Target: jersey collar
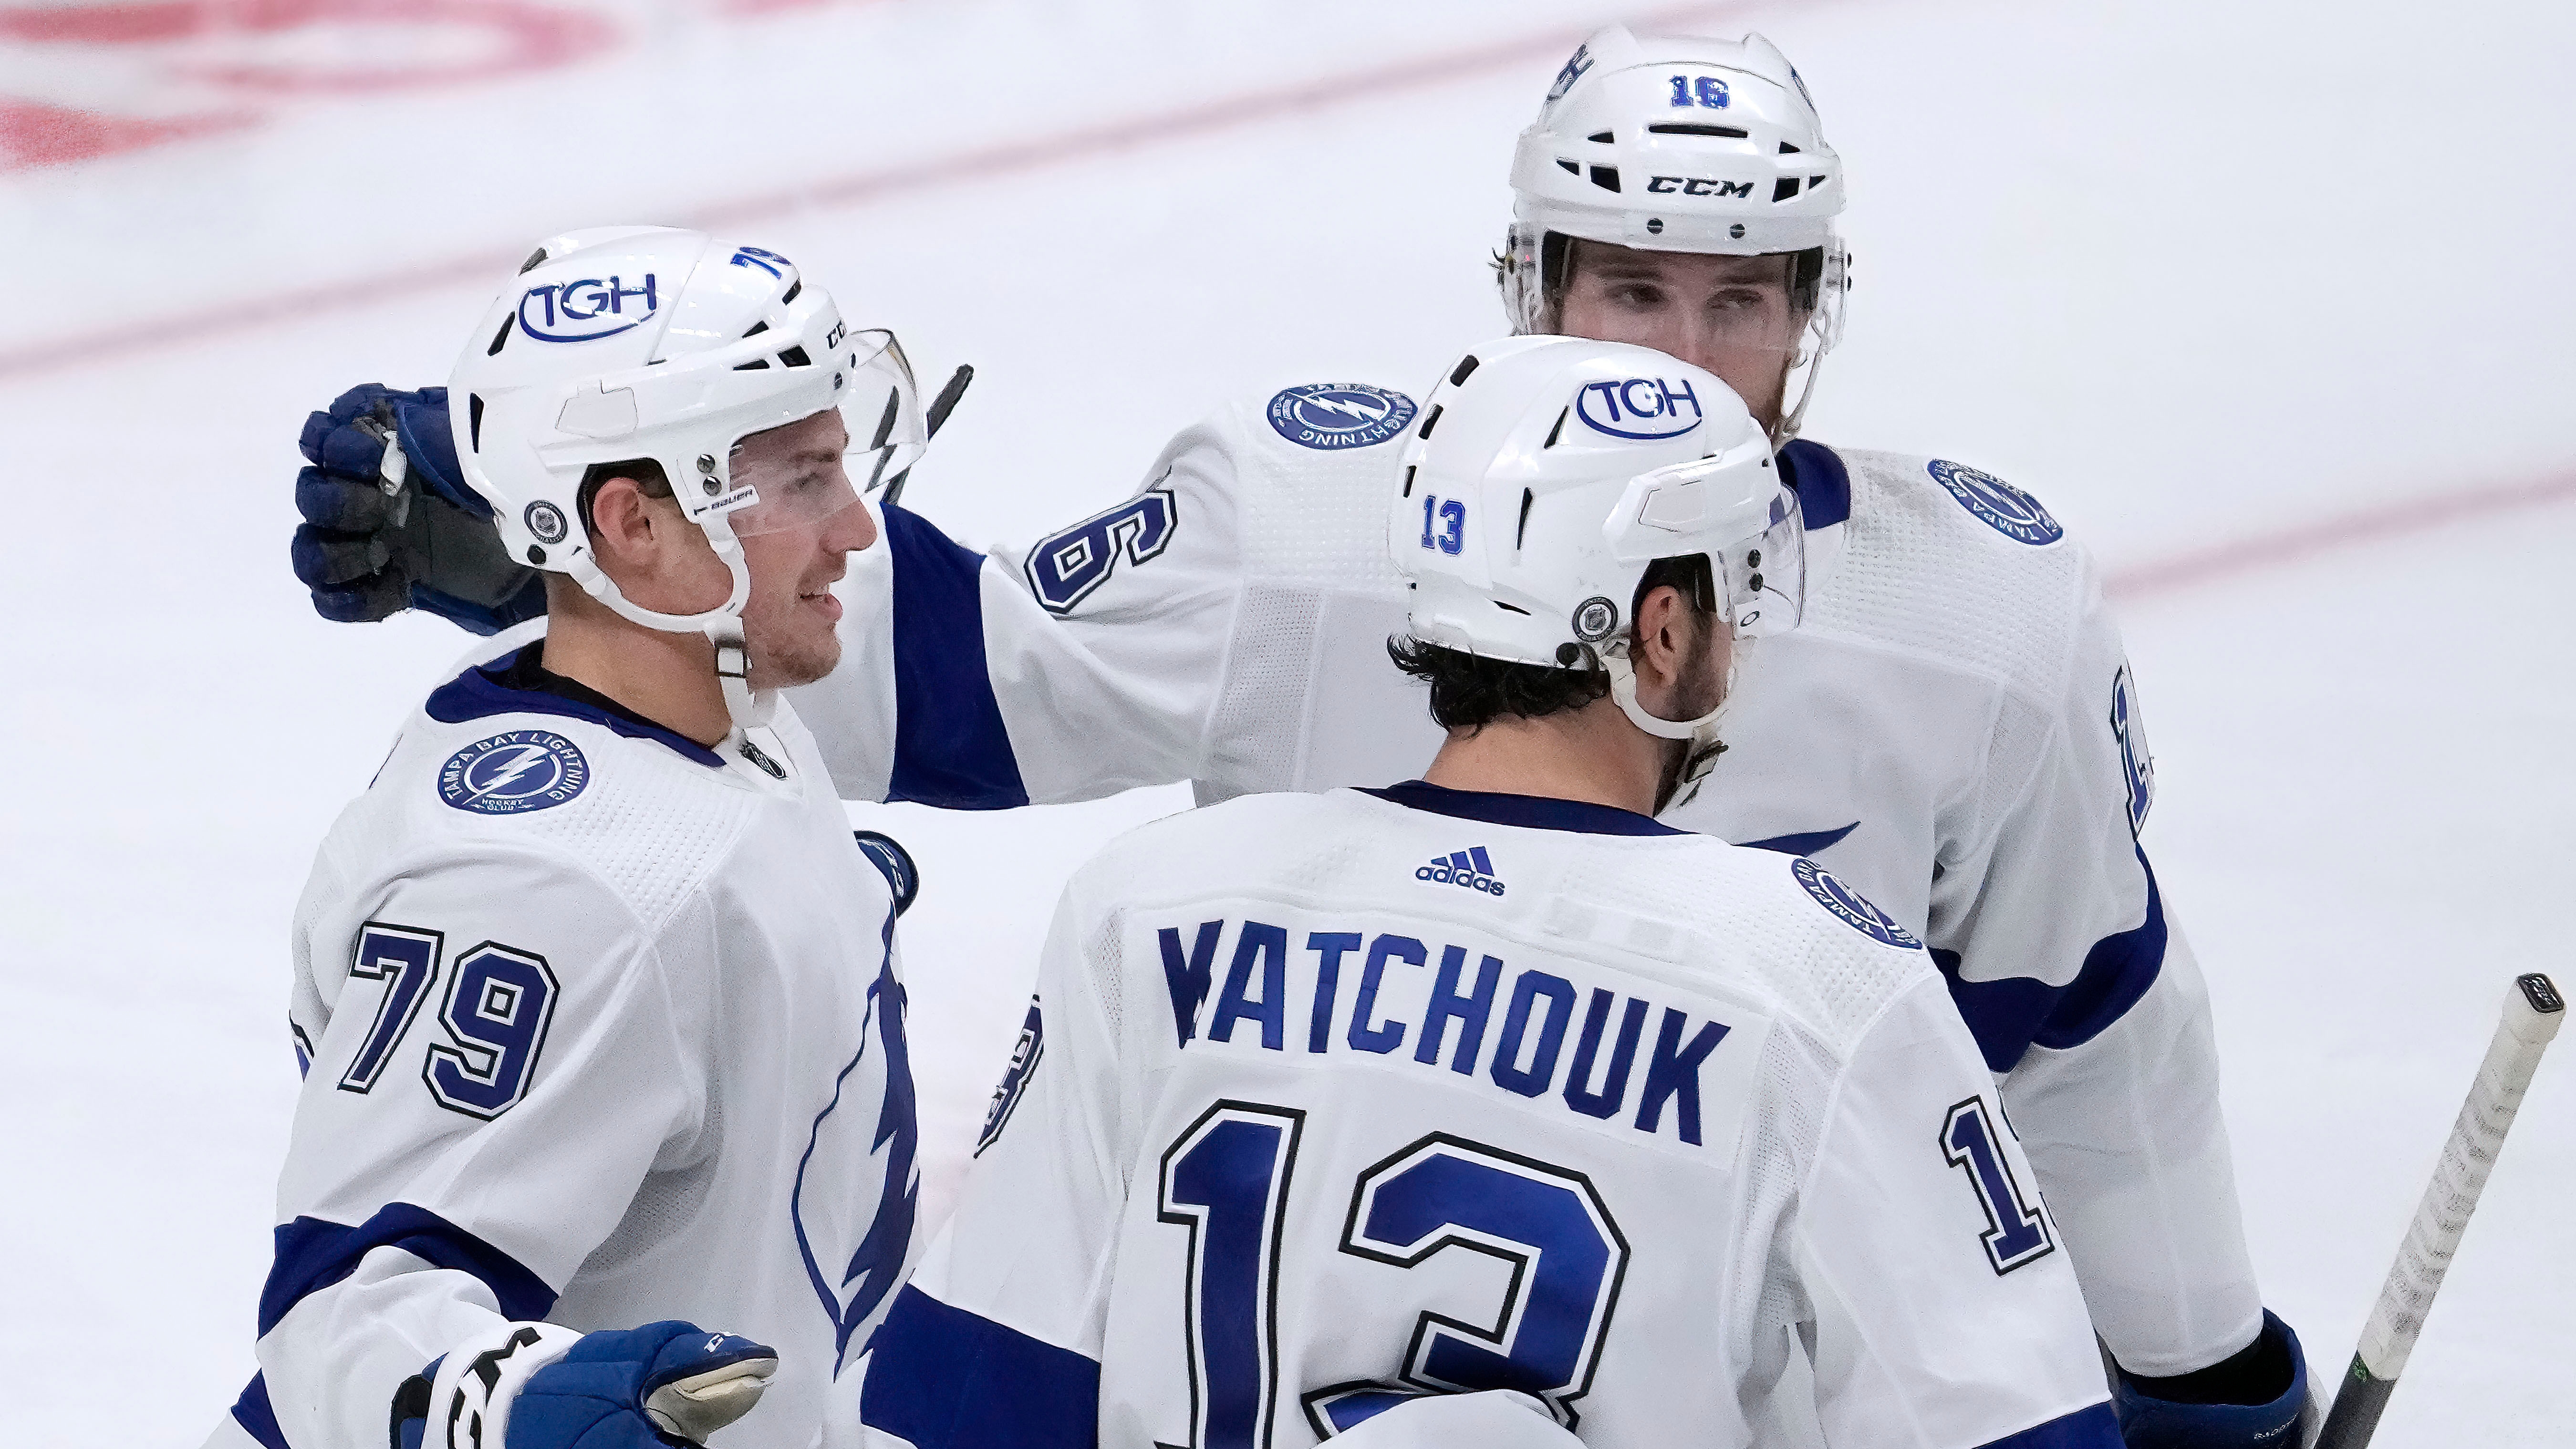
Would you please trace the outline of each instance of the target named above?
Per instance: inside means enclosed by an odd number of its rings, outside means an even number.
[[[546,714],[582,720],[604,727],[621,736],[658,742],[700,765],[723,770],[724,760],[709,748],[660,726],[628,718],[599,707],[543,691],[514,688],[500,682],[499,676],[507,674],[518,657],[515,653],[489,665],[472,667],[428,696],[424,712],[441,723],[454,724],[500,714]]]
[[[1776,460],[1782,473],[1799,499],[1804,528],[1823,529],[1846,521],[1850,513],[1850,487],[1847,469],[1841,459],[1825,446],[1805,439],[1794,439],[1777,451]]]
[[[1362,793],[1414,810],[1485,823],[1573,833],[1628,836],[1661,836],[1690,834],[1637,813],[1593,803],[1506,793],[1452,790],[1419,779],[1387,787],[1362,789]]]

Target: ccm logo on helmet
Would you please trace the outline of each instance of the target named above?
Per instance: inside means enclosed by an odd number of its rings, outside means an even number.
[[[1676,437],[1700,425],[1704,415],[1689,382],[1668,382],[1657,377],[1589,382],[1578,391],[1576,414],[1590,428],[1607,435],[1632,440],[1657,440]]]
[[[629,288],[616,276],[532,287],[524,293],[518,308],[519,325],[529,337],[550,342],[580,342],[616,335],[648,321],[658,307],[657,278],[648,272],[638,286]]]
[[[1752,195],[1752,183],[1728,181],[1722,179],[1672,176],[1655,176],[1648,182],[1648,191],[1658,193],[1678,193],[1689,196],[1748,197]]]

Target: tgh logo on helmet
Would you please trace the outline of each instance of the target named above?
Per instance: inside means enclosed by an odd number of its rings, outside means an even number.
[[[616,276],[534,286],[524,293],[517,308],[520,327],[530,338],[550,342],[582,342],[617,335],[647,322],[658,308],[657,277],[648,272],[632,287]]]
[[[1674,438],[1700,425],[1704,415],[1695,393],[1688,381],[1672,382],[1652,377],[1597,381],[1583,385],[1577,396],[1576,415],[1594,431],[1622,439],[1646,441]]]

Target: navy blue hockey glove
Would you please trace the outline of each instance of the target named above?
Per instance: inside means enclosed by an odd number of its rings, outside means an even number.
[[[739,1419],[756,1405],[777,1367],[776,1351],[745,1338],[706,1332],[674,1319],[627,1330],[582,1334],[547,1323],[509,1323],[446,1354],[398,1390],[393,1403],[389,1449],[647,1449],[702,1445],[707,1436]]]
[[[2250,1347],[2212,1367],[2170,1378],[2141,1378],[2120,1370],[2113,1401],[2127,1449],[2296,1449],[2307,1437],[2303,1418],[2310,1413],[2309,1385],[2301,1347],[2290,1327],[2266,1309],[2261,1333]]]
[[[339,622],[374,621],[415,606],[439,614],[478,634],[489,634],[545,613],[541,575],[508,556],[490,522],[491,506],[464,482],[453,448],[444,387],[405,392],[368,384],[351,389],[305,422],[299,446],[310,464],[297,477],[296,500],[306,522],[294,533],[292,563],[322,617]]]

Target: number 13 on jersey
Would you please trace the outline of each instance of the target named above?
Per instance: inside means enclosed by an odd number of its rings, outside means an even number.
[[[1339,1432],[1414,1394],[1503,1388],[1538,1397],[1570,1429],[1579,1421],[1573,1404],[1590,1385],[1626,1268],[1629,1246],[1586,1176],[1438,1132],[1361,1172],[1349,1187],[1340,1252],[1407,1270],[1453,1248],[1489,1255],[1513,1267],[1489,1326],[1419,1310],[1397,1381],[1338,1384],[1303,1395],[1303,1405],[1319,1437]],[[1190,1230],[1185,1326],[1192,1383],[1194,1449],[1260,1449],[1268,1444],[1278,1390],[1277,1344],[1282,1245],[1304,1112],[1260,1104],[1220,1100],[1175,1140],[1163,1156],[1159,1220]]]

